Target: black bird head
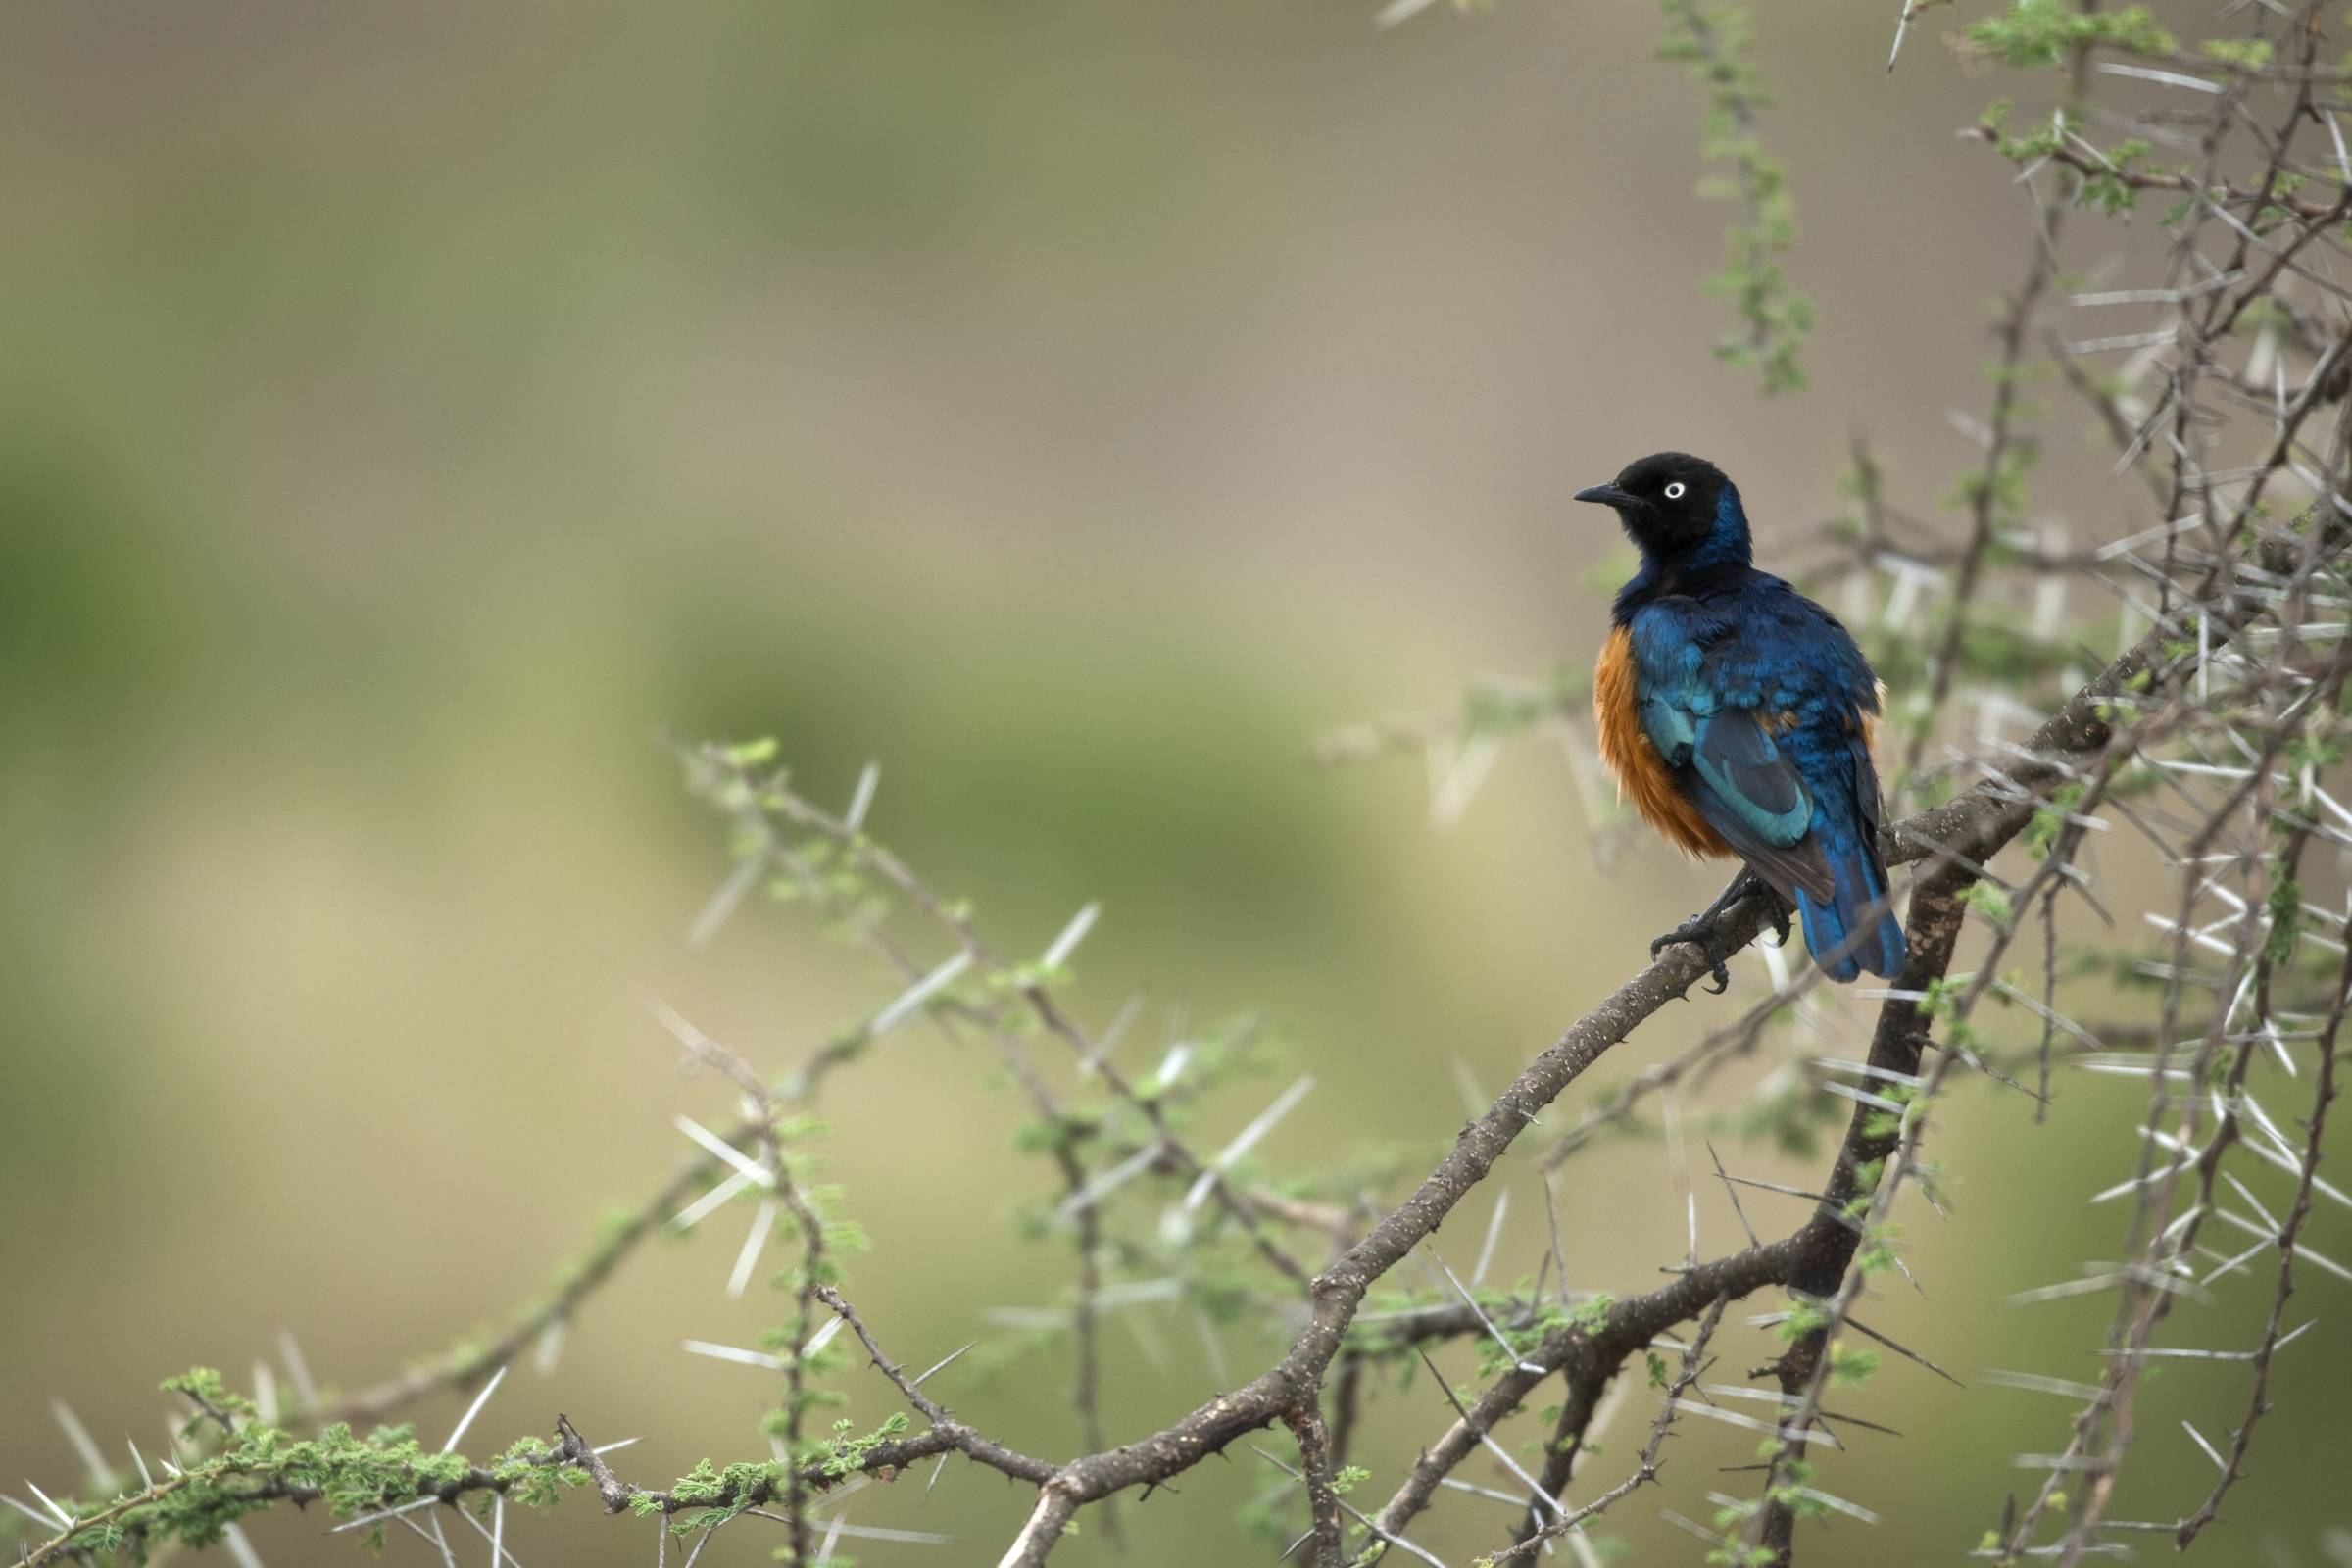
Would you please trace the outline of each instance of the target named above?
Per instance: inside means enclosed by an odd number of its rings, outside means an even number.
[[[1691,565],[1734,561],[1744,564],[1749,559],[1748,527],[1736,488],[1720,468],[1702,459],[1677,452],[1664,452],[1641,459],[1625,467],[1612,482],[1577,491],[1575,500],[1609,506],[1646,561],[1661,565]]]

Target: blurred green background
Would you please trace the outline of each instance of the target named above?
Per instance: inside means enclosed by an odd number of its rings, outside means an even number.
[[[792,915],[754,906],[703,950],[682,935],[725,870],[722,838],[655,737],[774,734],[820,800],[883,762],[872,825],[1021,954],[1101,899],[1075,1000],[1096,1023],[1147,988],[1139,1060],[1185,1018],[1255,1004],[1292,1028],[1320,1088],[1262,1152],[1297,1167],[1388,1142],[1441,1148],[1463,1114],[1457,1078],[1496,1088],[1717,883],[1647,845],[1603,875],[1560,754],[1518,748],[1458,828],[1433,833],[1418,766],[1312,773],[1308,737],[1371,711],[1449,707],[1469,674],[1587,660],[1604,617],[1585,579],[1617,541],[1566,493],[1664,444],[1705,450],[1781,524],[1819,514],[1854,431],[1883,441],[1903,497],[1927,508],[1970,451],[1944,411],[1977,405],[1983,300],[2010,283],[2027,229],[2006,169],[1951,136],[1995,92],[1921,36],[1889,79],[1885,17],[1826,4],[1770,8],[1761,38],[1804,227],[1792,270],[1822,307],[1806,394],[1766,403],[1712,358],[1723,208],[1693,200],[1699,108],[1642,6],[1510,5],[1376,33],[1365,6],[73,4],[0,13],[0,865],[4,863],[0,1476],[75,1484],[46,1400],[67,1395],[105,1441],[159,1434],[158,1377],[203,1360],[241,1380],[290,1327],[322,1378],[360,1385],[501,1313],[681,1157],[670,1112],[725,1113],[629,997],[637,983],[779,1070],[887,991]],[[1046,1174],[1008,1147],[1020,1110],[971,1060],[910,1032],[838,1084],[832,1163],[875,1240],[854,1293],[899,1353],[921,1362],[976,1334],[984,1307],[1051,1303],[1068,1260],[1008,1228]],[[1966,1378],[1994,1365],[2091,1379],[2107,1300],[1993,1310],[2112,1249],[2122,1213],[2082,1202],[2127,1161],[2132,1096],[2074,1077],[2050,1125],[1972,1089],[1949,1113],[1954,1214],[1906,1213],[1926,1298],[1887,1298],[1870,1316]],[[641,1434],[632,1475],[759,1453],[762,1375],[683,1355],[681,1337],[748,1343],[776,1303],[724,1298],[740,1216],[644,1253],[584,1316],[553,1376],[517,1370],[472,1441],[545,1431],[562,1408],[599,1440]],[[1886,1516],[1811,1532],[1808,1564],[1957,1557],[1995,1517],[2012,1451],[2056,1449],[2070,1406],[1889,1365],[1850,1403],[1905,1433],[1828,1461],[1822,1484]],[[2345,1562],[2341,1413],[2306,1396],[2274,1418],[2214,1560]],[[1644,1290],[1684,1244],[1657,1144],[1604,1144],[1568,1167],[1566,1220],[1580,1286]],[[2221,1368],[2153,1384],[2120,1515],[2176,1512],[2211,1473],[2177,1425],[2228,1432],[2243,1379]],[[1134,1564],[1256,1561],[1229,1514],[1263,1472],[1240,1452],[1126,1514]],[[931,1498],[869,1493],[858,1521],[955,1531],[962,1546],[867,1545],[864,1562],[993,1561],[1023,1511],[1012,1488],[957,1466]],[[1749,1440],[1710,1429],[1678,1437],[1670,1481],[1611,1520],[1651,1561],[1695,1560],[1658,1506],[1698,1517]],[[943,1394],[1018,1446],[1073,1453],[1060,1357]],[[1157,1425],[1214,1390],[1182,1321],[1165,1372],[1112,1333],[1111,1430]],[[575,1504],[523,1539],[524,1560],[640,1562],[653,1543]],[[1426,1381],[1374,1405],[1376,1494],[1450,1415]],[[1614,1083],[1729,1015],[1702,1001],[1663,1013],[1594,1075]],[[1454,1560],[1494,1544],[1502,1510],[1456,1494],[1414,1534]],[[255,1524],[271,1563],[344,1560],[317,1517]],[[2182,1343],[2252,1343],[2253,1283],[2216,1296]],[[1523,1165],[1498,1273],[1533,1268],[1542,1208]],[[2326,1327],[2295,1353],[2295,1384],[2342,1393],[2352,1367]],[[1609,1485],[1648,1417],[1634,1400],[1574,1494]],[[2089,527],[2121,529],[2135,499],[2065,478]],[[1734,1167],[1805,1184],[1821,1164],[1731,1142]],[[744,1525],[703,1560],[758,1562],[773,1543]],[[1729,1207],[1701,1191],[1702,1247],[1736,1245]],[[2305,1315],[2338,1316],[2345,1286],[2311,1274]],[[861,1423],[895,1407],[875,1379],[850,1378]],[[1486,1222],[1484,1199],[1443,1240],[1460,1263]],[[1798,1206],[1759,1194],[1758,1223],[1785,1228]],[[1112,1560],[1097,1529],[1067,1558]],[[1720,1376],[1770,1353],[1743,1338]]]

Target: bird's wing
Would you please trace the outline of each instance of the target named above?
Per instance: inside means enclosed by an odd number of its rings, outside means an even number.
[[[1879,858],[1878,840],[1881,829],[1882,808],[1880,785],[1873,759],[1866,721],[1857,713],[1856,727],[1850,750],[1854,768],[1853,788],[1866,842],[1874,862]]]
[[[1732,849],[1787,896],[1800,886],[1825,898],[1833,883],[1819,846],[1807,838],[1815,804],[1793,760],[1783,752],[1755,702],[1753,688],[1726,690],[1714,671],[1710,644],[1720,644],[1731,628],[1694,617],[1664,615],[1637,629],[1642,716],[1645,732],[1675,774],[1678,786]]]
[[[1690,764],[1705,787],[1745,827],[1769,845],[1792,845],[1808,828],[1814,805],[1793,763],[1784,757],[1754,709],[1726,708],[1697,719]]]
[[[1809,833],[1815,805],[1792,760],[1783,753],[1754,709],[1724,708],[1698,720],[1685,791],[1711,825],[1750,866],[1792,901],[1797,887],[1827,898],[1834,883],[1820,846]]]

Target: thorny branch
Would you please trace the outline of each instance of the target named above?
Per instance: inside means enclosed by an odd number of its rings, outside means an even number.
[[[1790,1563],[1804,1519],[1849,1505],[1815,1487],[1812,1450],[1843,1417],[1824,1407],[1863,1339],[1932,1364],[1854,1318],[1875,1278],[1903,1266],[1892,1219],[1902,1195],[1936,1186],[1924,1150],[1938,1104],[1971,1073],[2018,1090],[1979,1016],[1988,1000],[2032,1014],[2035,1115],[2048,1108],[2058,1041],[2085,1067],[2145,1077],[2149,1093],[2129,1197],[2121,1262],[2061,1290],[2116,1293],[2104,1367],[2033,1498],[2001,1514],[1994,1556],[2080,1561],[2108,1530],[2150,1362],[2173,1353],[2247,1363],[2246,1411],[2221,1449],[2211,1494],[2165,1528],[2184,1547],[2220,1520],[2277,1395],[2299,1275],[2335,1266],[2309,1246],[2316,1200],[2346,1200],[2319,1172],[2352,979],[2345,915],[2306,894],[2352,846],[2352,814],[2329,790],[2343,756],[2352,524],[2352,290],[2334,281],[2352,210],[2352,159],[2336,121],[2351,74],[2320,62],[2318,6],[2245,8],[2240,32],[2189,51],[2139,13],[2032,5],[1970,25],[1972,53],[2064,75],[2047,129],[1968,131],[2020,164],[2031,208],[2025,275],[1995,320],[1996,372],[1956,539],[1892,505],[1869,451],[1857,451],[1858,522],[1808,537],[1863,614],[1889,576],[1873,652],[1897,672],[1898,797],[1924,807],[1882,834],[1888,864],[1909,867],[1906,969],[1877,1002],[1866,1060],[1807,1062],[1853,1102],[1832,1165],[1799,1225],[1719,1256],[1690,1249],[1653,1291],[1577,1303],[1557,1230],[1533,1288],[1482,1292],[1480,1279],[1367,1311],[1547,1108],[1706,967],[1694,949],[1673,947],[1571,1025],[1472,1120],[1400,1202],[1258,1174],[1246,1156],[1295,1100],[1277,1101],[1222,1152],[1207,1152],[1186,1117],[1209,1086],[1184,1080],[1179,1051],[1148,1077],[1113,1060],[1118,1029],[1082,1026],[1057,989],[1090,910],[1037,962],[1007,959],[970,915],[864,831],[870,779],[847,812],[825,810],[745,748],[683,749],[695,784],[725,810],[745,847],[731,890],[772,875],[883,964],[900,996],[774,1079],[659,1006],[693,1061],[726,1073],[747,1112],[496,1335],[374,1386],[302,1400],[282,1431],[200,1385],[185,1390],[212,1430],[140,1485],[87,1509],[52,1499],[26,1563],[89,1558],[177,1538],[210,1541],[256,1507],[324,1500],[368,1525],[503,1509],[557,1474],[591,1488],[610,1510],[709,1532],[745,1515],[783,1521],[788,1561],[821,1562],[815,1511],[847,1482],[958,1454],[1035,1492],[1000,1566],[1044,1564],[1085,1509],[1172,1481],[1248,1435],[1281,1426],[1297,1449],[1298,1559],[1324,1568],[1395,1552],[1444,1566],[1412,1534],[1476,1454],[1494,1457],[1514,1522],[1499,1561],[1559,1544],[1660,1475],[1666,1442],[1692,1402],[1730,1302],[1785,1290],[1785,1348],[1771,1366],[1764,1482],[1715,1543],[1734,1562]],[[828,1218],[797,1177],[783,1120],[881,1037],[907,1021],[988,1040],[1042,1129],[1056,1231],[1073,1249],[1069,1311],[1078,1458],[1033,1457],[986,1437],[894,1360],[840,1285]],[[569,1320],[644,1238],[740,1182],[772,1195],[799,1251],[779,1341],[781,1457],[659,1489],[626,1482],[569,1421],[493,1465],[359,1441],[336,1422],[383,1418],[434,1390],[476,1386]],[[1278,1355],[1156,1431],[1113,1443],[1098,1403],[1105,1303],[1149,1269],[1178,1296],[1224,1296],[1288,1326]],[[2117,485],[2113,538],[2077,545],[2037,529],[2025,480],[2041,412],[2024,392],[2041,350],[2139,489]],[[1368,1378],[1450,1341],[1502,1352],[1472,1389],[1425,1412],[1437,1430],[1370,1514],[1350,1502],[1348,1454]],[[1655,1097],[1669,1108],[1727,1063],[1757,1055],[1820,1001],[1813,974],[1775,982],[1738,1017],[1592,1102],[1539,1162],[1547,1173]],[[2058,922],[2078,899],[2105,917],[2091,847],[2118,840],[2178,884],[2162,956],[2068,952]],[[2068,208],[2127,209],[2142,194],[2179,198],[2148,286],[2064,294],[2085,241]],[[1681,1353],[1631,1473],[1578,1505],[1567,1499],[1606,1396],[1659,1346]],[[803,1425],[829,1328],[845,1326],[910,1414],[860,1438],[813,1439]],[[2158,1344],[2188,1292],[2239,1276],[2275,1251],[2262,1335],[2242,1352]],[[1460,720],[1384,725],[1339,749],[1361,753],[1491,739],[1513,723],[1565,726],[1569,692],[1558,680]],[[1736,143],[1756,100],[1709,15],[1676,6]],[[1754,283],[1770,283],[1786,215],[1776,168],[1730,144],[1756,239]],[[2089,1027],[2061,1010],[2074,972],[2162,1000]],[[1562,1402],[1532,1475],[1496,1435],[1555,1379]],[[2111,658],[2084,655],[2069,591],[2096,587],[2118,612]],[[1758,357],[1803,325],[1772,291],[1745,299]],[[2070,337],[2060,310],[2153,310],[2146,330]],[[2311,1079],[2299,1137],[2264,1107],[2272,1068]],[[2041,984],[2011,984],[1999,967],[2038,918]],[[1730,909],[1721,936],[1743,946],[1768,913],[1753,900]],[[2288,1173],[2292,1199],[2274,1216],[2245,1177]],[[1940,594],[1932,648],[1893,635]],[[2216,1221],[2254,1239],[2228,1255],[2203,1241]],[[2014,883],[1994,863],[2021,843],[2034,863]],[[2111,108],[2090,91],[2122,80],[2144,101]],[[1125,1228],[1139,1195],[1158,1205],[1159,1227]],[[929,935],[908,935],[876,903],[910,911]]]
[[[1606,1493],[1526,1537],[1490,1560],[1496,1565],[1523,1558],[1546,1544],[1575,1532],[1644,1484],[1656,1480],[1661,1470],[1663,1446],[1672,1429],[1680,1402],[1708,1368],[1707,1349],[1724,1312],[1725,1300],[1720,1298],[1706,1310],[1689,1346],[1683,1350],[1680,1374],[1667,1386],[1657,1414],[1632,1473]]]

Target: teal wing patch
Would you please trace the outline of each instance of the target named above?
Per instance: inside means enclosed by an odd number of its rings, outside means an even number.
[[[1784,757],[1751,709],[1724,709],[1699,718],[1694,725],[1690,761],[1705,784],[1753,836],[1782,849],[1795,844],[1808,830],[1814,806],[1794,766]]]
[[[1679,770],[1688,765],[1699,741],[1698,725],[1702,720],[1680,703],[1656,698],[1644,698],[1639,703],[1642,728],[1670,769]]]
[[[1751,709],[1725,709],[1699,719],[1685,789],[1701,815],[1747,863],[1792,903],[1800,888],[1819,900],[1831,897],[1835,886],[1820,841],[1811,831],[1814,804],[1791,760],[1782,753]]]

